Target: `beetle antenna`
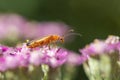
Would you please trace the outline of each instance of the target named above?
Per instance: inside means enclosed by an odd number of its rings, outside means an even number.
[[[83,36],[79,33],[74,33],[74,29],[70,29],[69,31],[65,33],[66,34],[62,36],[65,37],[70,36],[73,35]]]

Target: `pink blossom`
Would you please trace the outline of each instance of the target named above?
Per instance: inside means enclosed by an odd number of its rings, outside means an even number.
[[[89,56],[101,55],[102,54],[112,53],[118,51],[119,53],[120,49],[120,44],[119,37],[117,36],[111,35],[109,36],[108,37],[106,40],[100,40],[98,39],[96,40],[92,43],[86,46],[85,48],[81,49],[80,48],[80,52],[82,53],[82,55],[90,57]]]

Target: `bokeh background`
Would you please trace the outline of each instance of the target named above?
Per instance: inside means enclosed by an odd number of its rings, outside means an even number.
[[[63,22],[71,27],[75,30],[75,33],[79,33],[83,35],[81,37],[77,36],[76,37],[73,42],[70,43],[65,45],[66,48],[73,50],[77,52],[79,51],[77,50],[84,47],[84,46],[92,41],[96,38],[104,39],[105,38],[109,35],[118,35],[119,37],[120,23],[120,1],[118,0],[0,0],[0,13],[16,13],[23,16],[24,17],[29,20],[42,21],[58,21]],[[83,71],[82,66],[77,66],[78,69],[73,79],[74,80],[87,80],[87,78]]]

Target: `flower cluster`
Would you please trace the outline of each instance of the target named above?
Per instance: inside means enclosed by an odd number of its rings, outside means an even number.
[[[3,71],[10,70],[8,69],[13,69],[21,67],[29,67],[30,65],[37,66],[41,65],[42,64],[46,64],[54,68],[60,66],[66,62],[67,64],[78,65],[85,61],[86,59],[78,54],[71,51],[69,51],[63,48],[55,47],[50,48],[47,46],[48,47],[43,46],[42,48],[37,48],[31,49],[26,46],[24,43],[22,47],[11,47],[0,45],[0,72]],[[8,44],[8,43],[12,44],[9,41],[13,40],[13,42],[17,42],[16,40],[27,39],[34,39],[43,37],[43,36],[56,34],[57,35],[62,36],[71,29],[68,26],[61,22],[34,22],[28,21],[21,16],[19,16],[15,14],[0,14],[0,41],[8,40],[7,41],[9,42],[5,44],[9,45]],[[7,30],[4,30],[5,29]]]
[[[69,55],[68,53],[67,60],[67,62],[65,62],[69,65],[76,66],[76,65],[80,65],[88,59],[86,56],[82,55],[79,54],[72,51],[68,51]]]
[[[25,44],[21,47],[16,48],[12,48],[4,46],[0,46],[0,71],[5,71],[11,69],[13,69],[21,67],[27,67],[31,65],[36,66],[38,66],[42,64],[46,64],[54,68],[55,67],[57,67],[65,63],[67,58],[68,52],[64,49],[56,47],[57,48],[52,48],[46,47],[33,49],[27,48],[27,47]]]
[[[119,38],[120,37],[111,35],[109,36],[108,37],[106,40],[103,40],[95,39],[95,41],[89,45],[88,44],[85,48],[81,49],[80,48],[80,52],[83,53],[81,54],[87,57],[97,55],[108,53],[117,52],[115,51],[120,51],[120,43]]]
[[[49,35],[51,34],[64,35],[64,34],[69,28],[68,26],[61,22],[31,22],[26,20],[21,16],[19,16],[15,14],[0,14],[0,35],[1,33],[0,37],[1,41],[2,39],[6,39],[6,38],[10,40],[19,39],[28,39],[26,38],[32,39],[39,38],[49,34]],[[10,36],[15,36],[13,37]]]

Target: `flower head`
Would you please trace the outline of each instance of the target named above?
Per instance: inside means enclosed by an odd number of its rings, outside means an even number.
[[[22,67],[27,67],[31,65],[38,66],[40,66],[42,64],[46,64],[54,68],[57,67],[61,66],[62,65],[66,62],[68,53],[67,50],[57,47],[50,47],[52,48],[46,47],[32,49],[28,48],[24,43],[23,46],[18,48],[14,48],[8,47],[7,48],[3,47],[1,46],[0,64],[0,71],[5,71],[5,70],[17,68]],[[4,50],[3,50],[4,48],[6,49]]]
[[[47,35],[52,35],[54,34],[62,36],[69,28],[67,25],[61,22],[39,22],[35,21],[37,22],[28,21],[24,18],[23,17],[16,14],[0,14],[0,35],[1,33],[0,39],[2,40],[7,39],[15,41],[16,40],[23,39],[27,39],[27,38],[31,39],[40,38]],[[11,37],[12,36],[14,37]]]
[[[67,64],[70,65],[75,65],[73,66],[79,65],[86,61],[87,59],[87,57],[83,55],[81,55],[72,51],[68,51],[69,53],[67,57]]]
[[[47,64],[52,67],[56,67],[61,65],[65,63],[67,55],[67,51],[66,51],[61,48],[53,48],[49,49],[47,46],[46,48],[44,48],[34,51],[31,53],[30,62],[31,63],[35,65],[46,64]]]
[[[120,37],[111,35],[109,36],[108,37],[106,40],[100,40],[98,39],[94,41],[94,42],[82,49],[80,51],[83,55],[90,56],[99,55],[97,54],[101,55],[99,54],[111,53],[117,51],[119,51],[120,49],[120,43],[119,38]]]
[[[7,14],[5,15],[1,14],[0,17],[0,34],[1,34],[0,38],[3,39],[8,38],[9,39],[13,39],[14,38],[15,39],[19,37],[20,35],[20,31],[22,27],[22,30],[25,26],[26,22],[26,20],[22,18],[22,17],[15,14]],[[13,36],[15,37],[10,37]]]

